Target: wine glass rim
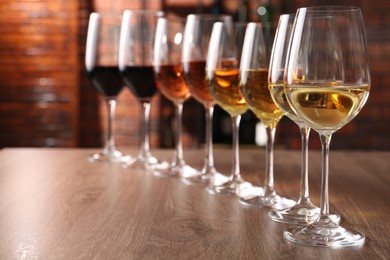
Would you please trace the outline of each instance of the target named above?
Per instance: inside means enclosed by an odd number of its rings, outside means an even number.
[[[106,17],[121,17],[123,14],[123,12],[115,11],[110,11],[104,10],[106,11],[95,11],[90,13],[91,16],[92,14],[101,16]]]
[[[272,22],[248,22],[247,25],[251,24],[253,24],[257,27],[264,28],[262,27],[266,28],[270,28],[270,27],[272,28],[273,26],[276,27],[278,23],[276,22],[270,21]],[[250,25],[252,26],[254,25]]]
[[[359,12],[361,11],[360,7],[354,6],[311,6],[307,7],[298,8],[297,11],[297,12],[300,10],[304,10],[307,12],[317,13],[330,12],[336,12],[334,13],[343,12]]]
[[[279,16],[281,17],[294,17],[297,15],[294,13],[284,13]]]
[[[217,18],[231,18],[231,16],[229,15],[223,14],[219,14],[203,13],[199,13],[197,14],[190,14],[186,17],[194,16],[192,17],[200,18],[205,20],[209,20]]]
[[[180,17],[159,17],[159,20],[164,20],[168,22],[185,22],[186,20],[186,18]]]
[[[123,12],[128,12],[136,14],[154,14],[159,17],[163,17],[164,13],[164,12],[160,10],[146,9],[127,9]]]

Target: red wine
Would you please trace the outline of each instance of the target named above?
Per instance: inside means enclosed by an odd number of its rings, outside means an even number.
[[[151,66],[127,66],[124,71],[121,71],[121,74],[127,86],[133,94],[135,96],[141,101],[149,101],[154,96],[157,91],[157,87],[155,81],[153,67]]]
[[[124,84],[120,75],[118,67],[112,66],[95,66],[92,71],[88,71],[88,75],[90,78],[93,84],[100,94],[107,97],[114,97],[118,95],[123,88]]]

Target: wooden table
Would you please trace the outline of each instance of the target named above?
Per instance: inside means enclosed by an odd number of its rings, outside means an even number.
[[[309,247],[288,242],[281,236],[287,225],[273,222],[268,218],[267,209],[248,208],[240,205],[235,197],[209,195],[202,186],[187,186],[178,178],[159,177],[147,172],[125,169],[118,164],[96,163],[88,162],[86,158],[94,149],[7,148],[0,151],[0,259],[307,259],[390,259],[390,152],[371,152],[331,151],[330,196],[331,210],[341,213],[343,226],[360,230],[367,236],[365,245],[357,248],[337,249]],[[279,193],[291,198],[297,198],[299,191],[300,167],[300,152],[275,150],[275,174],[276,188]],[[256,184],[263,183],[265,150],[257,149],[241,149],[241,169],[244,178]],[[320,151],[310,151],[310,184],[312,201],[318,204],[320,184]],[[215,149],[216,166],[221,172],[228,173],[230,169],[230,160],[231,153],[229,149]],[[197,168],[202,166],[203,150],[185,151],[186,161]],[[152,151],[161,158],[171,160],[172,150]],[[135,149],[124,149],[131,154],[137,154]]]

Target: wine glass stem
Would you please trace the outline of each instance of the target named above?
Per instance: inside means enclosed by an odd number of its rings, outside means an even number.
[[[111,97],[107,97],[106,99],[108,123],[107,135],[106,137],[104,149],[104,153],[109,154],[115,151],[116,150],[113,132],[113,123],[115,114],[116,100],[116,99]]]
[[[151,104],[148,102],[142,102],[141,105],[142,105],[143,123],[143,127],[142,138],[143,136],[141,147],[140,146],[139,158],[146,158],[150,156],[150,152],[149,135],[149,124],[150,108]]]
[[[274,188],[274,176],[273,171],[274,157],[274,143],[276,128],[267,126],[266,129],[267,136],[266,151],[266,158],[265,177],[264,192],[264,196],[269,196],[274,194],[275,193]]]
[[[302,203],[309,202],[310,198],[309,199],[309,194],[308,173],[308,145],[310,130],[311,130],[309,127],[305,126],[300,126],[301,140],[301,145],[302,149],[301,156],[302,156],[301,161],[301,184],[300,195],[299,199],[297,203]]]
[[[206,109],[206,146],[205,150],[206,154],[204,165],[202,172],[207,173],[213,172],[215,168],[214,166],[213,151],[212,130],[212,120],[213,116],[214,108],[215,107],[211,106],[207,108]]]
[[[231,180],[237,180],[241,178],[240,174],[239,155],[239,127],[241,118],[241,114],[237,116],[233,116],[232,119],[233,140],[233,156],[232,160],[233,164],[232,165],[232,169]]]
[[[184,166],[183,148],[182,143],[182,118],[183,104],[181,103],[177,103],[179,104],[175,104],[176,122],[176,141],[174,157],[172,163],[172,167],[179,166]]]
[[[330,134],[320,134],[320,138],[322,147],[322,177],[321,190],[320,211],[320,218],[329,216],[329,201],[328,188],[329,166],[329,148],[332,135]]]

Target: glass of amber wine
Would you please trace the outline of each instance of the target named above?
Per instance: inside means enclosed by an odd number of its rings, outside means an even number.
[[[205,151],[206,153],[203,168],[197,176],[192,176],[188,178],[184,178],[183,181],[188,184],[206,184],[212,177],[215,182],[225,181],[226,177],[217,172],[214,165],[212,134],[212,120],[214,109],[216,102],[209,91],[205,77],[205,71],[207,52],[212,28],[214,23],[219,21],[225,23],[228,27],[232,27],[232,18],[229,16],[220,16],[208,14],[192,14],[187,16],[184,34],[181,58],[182,62],[185,79],[189,87],[191,95],[205,108],[206,114],[206,140]]]
[[[235,23],[233,28],[228,27],[221,22],[217,22],[213,24],[213,29],[211,34],[206,63],[206,79],[210,93],[220,107],[226,111],[232,119],[233,145],[232,170],[228,180],[222,183],[216,183],[210,181],[207,188],[208,192],[214,194],[221,194],[236,195],[239,197],[253,196],[254,187],[249,183],[243,180],[240,173],[239,150],[239,126],[242,114],[249,109],[239,89],[239,67],[244,36],[246,27],[246,23]]]
[[[274,154],[274,142],[276,127],[284,112],[280,110],[271,97],[268,82],[268,73],[270,54],[271,52],[275,25],[271,23],[249,23],[246,30],[241,60],[240,71],[240,90],[248,105],[251,110],[265,125],[267,135],[266,154],[265,180],[262,194],[257,196],[240,199],[240,203],[247,206],[262,207],[269,207],[277,209],[285,209],[294,205],[295,201],[279,196],[276,192],[274,186],[273,158]]]
[[[116,98],[122,90],[124,85],[119,73],[118,64],[118,47],[121,23],[122,15],[113,13],[97,13],[95,12],[90,14],[89,21],[86,45],[86,49],[85,64],[88,75],[94,86],[100,95],[104,98],[107,105],[108,115],[108,125],[107,134],[103,151],[92,155],[88,158],[92,161],[121,162],[125,162],[132,157],[124,155],[116,148],[114,136],[113,127],[116,103]]]
[[[153,53],[154,45],[153,45],[158,18],[162,17],[163,13],[159,11],[145,10],[125,10],[123,14],[119,46],[119,68],[122,77],[127,87],[140,103],[142,108],[143,113],[142,141],[138,156],[134,159],[124,164],[124,167],[150,170],[167,168],[169,164],[166,162],[162,162],[153,156],[150,151],[149,132],[149,117],[152,97],[157,93],[157,88],[153,68]]]
[[[285,115],[298,125],[300,130],[302,143],[301,174],[301,187],[299,199],[293,207],[283,210],[271,210],[269,213],[270,218],[275,221],[285,223],[303,225],[314,222],[318,217],[320,212],[319,208],[311,202],[309,194],[308,173],[308,145],[310,129],[295,113],[291,108],[284,93],[284,86],[283,81],[287,50],[290,39],[293,23],[295,18],[295,14],[284,14],[280,16],[271,55],[268,78],[268,82],[272,97],[276,105],[283,111]],[[333,213],[333,220],[338,222],[341,217],[337,214]]]
[[[184,102],[189,99],[191,95],[188,87],[184,79],[183,71],[181,61],[182,42],[185,24],[185,19],[179,18],[159,18],[157,25],[154,47],[154,55],[153,61],[155,77],[157,81],[157,86],[160,92],[175,105],[176,125],[176,140],[174,156],[169,168],[155,172],[160,175],[187,177],[197,174],[195,169],[186,164],[183,154],[182,137],[182,114]]]
[[[360,232],[343,228],[334,222],[329,212],[328,178],[329,174],[329,147],[332,134],[348,123],[357,115],[364,105],[368,97],[371,85],[365,32],[361,9],[356,7],[323,7],[298,8],[294,24],[284,77],[286,97],[293,110],[302,120],[306,124],[319,134],[322,146],[322,174],[320,214],[315,222],[306,226],[287,229],[284,233],[284,237],[290,241],[314,246],[331,247],[341,247],[362,245],[366,237]]]

